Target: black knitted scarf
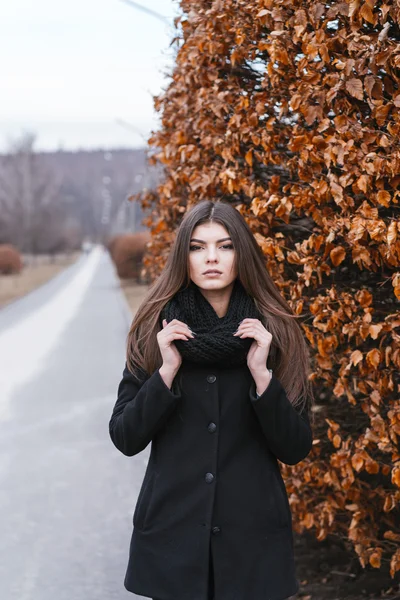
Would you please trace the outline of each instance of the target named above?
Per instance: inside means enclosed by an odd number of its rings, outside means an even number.
[[[174,342],[183,359],[193,362],[208,365],[217,365],[221,367],[236,366],[246,363],[247,355],[249,349],[254,340],[253,338],[241,338],[233,335],[242,320],[246,318],[256,318],[261,320],[262,316],[258,310],[253,300],[246,292],[240,281],[236,278],[232,291],[226,315],[220,318],[196,285],[191,281],[187,288],[179,290],[163,308],[160,315],[161,322],[165,318],[169,324],[172,319],[177,319],[185,323],[196,333],[196,337],[186,340],[175,340]]]

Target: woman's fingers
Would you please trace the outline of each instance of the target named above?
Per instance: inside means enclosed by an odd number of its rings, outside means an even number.
[[[194,335],[191,331],[187,326],[178,325],[174,325],[176,326],[172,327],[169,333],[171,333],[177,335],[181,334],[188,335],[191,337],[194,337]]]
[[[188,325],[176,319],[173,320],[168,324],[165,318],[162,322],[163,326],[163,330],[158,334],[162,334],[163,338],[165,335],[169,336],[167,340],[179,338],[188,339],[186,336],[189,336],[193,338],[195,334],[191,330]],[[172,338],[169,337],[172,336]]]
[[[265,338],[266,342],[270,343],[273,337],[271,333],[258,321],[254,322],[249,322],[240,324],[237,330],[233,335],[240,337],[255,337],[263,339]]]
[[[175,319],[171,321],[167,324],[167,323],[166,319],[164,319],[162,324],[166,323],[168,327],[172,329],[174,331],[187,331],[193,333],[192,331],[187,324],[183,322],[176,319]]]

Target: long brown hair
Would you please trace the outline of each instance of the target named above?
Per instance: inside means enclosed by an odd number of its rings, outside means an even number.
[[[127,366],[133,374],[139,369],[151,375],[163,363],[156,337],[161,328],[160,313],[165,304],[182,288],[190,284],[189,271],[189,248],[193,231],[198,225],[213,221],[222,225],[230,235],[236,254],[237,275],[245,290],[252,298],[264,318],[263,324],[273,336],[268,363],[283,386],[290,401],[300,408],[313,403],[312,385],[309,379],[310,365],[309,353],[305,338],[294,313],[277,288],[267,270],[263,253],[243,216],[229,203],[219,200],[215,201],[204,200],[190,208],[185,214],[176,232],[176,237],[170,251],[163,271],[150,287],[135,315],[127,338]]]

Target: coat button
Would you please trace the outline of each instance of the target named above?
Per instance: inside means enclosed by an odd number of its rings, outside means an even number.
[[[213,535],[218,535],[221,531],[220,527],[216,526],[212,527],[212,531],[211,529]]]
[[[211,422],[208,426],[208,430],[210,433],[214,433],[216,431],[217,427],[215,423]]]
[[[205,476],[205,481],[208,483],[212,483],[212,482],[214,479],[214,475],[211,473],[207,473]]]
[[[208,375],[207,378],[207,382],[210,383],[214,383],[216,380],[216,376],[214,375]]]

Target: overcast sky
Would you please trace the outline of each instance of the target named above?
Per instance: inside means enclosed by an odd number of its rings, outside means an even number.
[[[24,130],[37,133],[36,149],[46,150],[87,148],[132,147],[144,146],[151,129],[157,128],[157,119],[153,107],[152,94],[158,94],[166,84],[164,72],[172,67],[172,53],[169,44],[173,36],[172,22],[178,11],[177,2],[172,0],[136,0],[141,4],[167,17],[172,27],[151,16],[129,6],[120,0],[14,0],[7,2],[3,0],[0,7],[0,54],[1,76],[0,111],[0,151],[6,150],[10,139],[16,139]]]

